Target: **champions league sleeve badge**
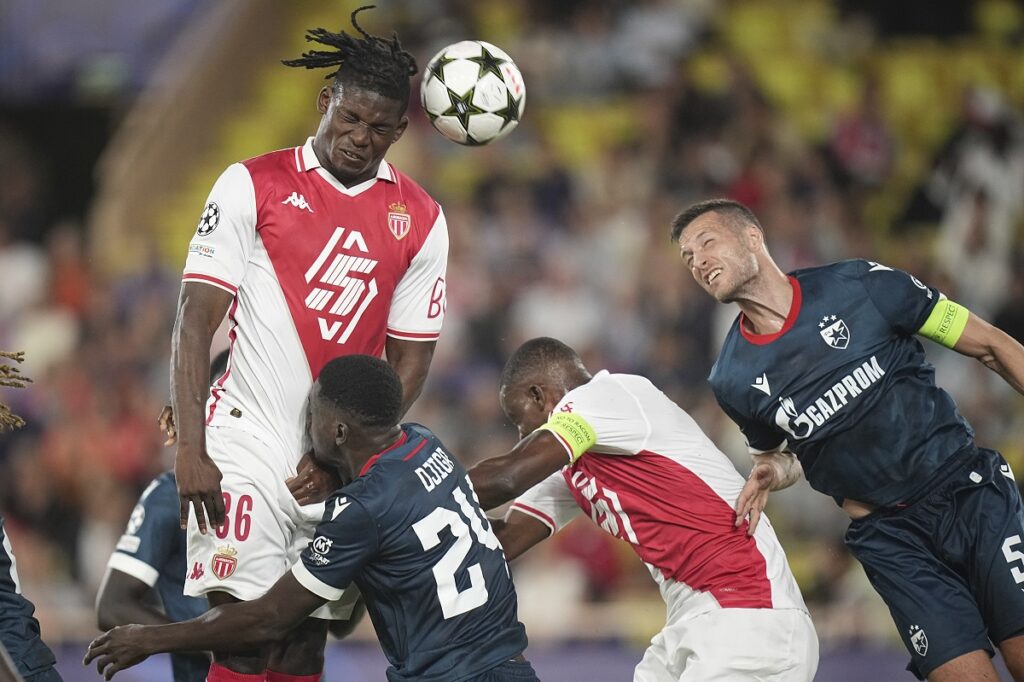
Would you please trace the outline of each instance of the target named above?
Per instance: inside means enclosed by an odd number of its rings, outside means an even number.
[[[206,206],[199,220],[196,233],[198,237],[203,237],[207,236],[215,230],[219,223],[220,215],[220,210],[218,206],[215,202],[209,202]]]

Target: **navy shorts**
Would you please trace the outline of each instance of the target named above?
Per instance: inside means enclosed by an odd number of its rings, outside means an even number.
[[[886,603],[912,660],[907,668],[921,680],[940,665],[975,649],[993,652],[992,644],[1024,633],[1024,505],[1008,464],[996,451],[975,448],[953,465],[952,472],[921,499],[904,509],[880,510],[851,524],[846,534],[846,545],[863,566],[873,586]]]
[[[527,661],[521,661],[509,660],[495,667],[476,677],[472,678],[472,682],[540,682],[531,664]]]

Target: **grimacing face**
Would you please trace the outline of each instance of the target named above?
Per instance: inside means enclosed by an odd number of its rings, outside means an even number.
[[[699,285],[719,302],[728,303],[736,300],[738,294],[747,283],[758,274],[758,264],[754,245],[756,238],[751,234],[756,227],[737,229],[728,223],[729,218],[711,210],[699,216],[684,229],[679,239],[680,256]]]
[[[316,381],[312,389],[308,405],[307,424],[313,445],[313,457],[321,465],[338,471],[344,484],[352,480],[351,467],[339,441],[339,411],[320,397],[320,384]]]
[[[518,430],[519,438],[524,438],[533,432],[547,421],[553,405],[549,406],[534,396],[530,395],[530,387],[521,384],[513,386],[502,386],[499,396],[499,400],[503,411],[508,418]]]
[[[337,93],[333,87],[324,87],[318,95],[318,109],[323,115],[314,140],[314,147],[325,168],[341,182],[349,186],[368,180],[375,176],[379,165],[390,147],[402,136],[408,124],[403,103],[372,91],[353,86],[340,86]]]

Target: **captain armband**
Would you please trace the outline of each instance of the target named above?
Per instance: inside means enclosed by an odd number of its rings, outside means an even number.
[[[919,334],[949,348],[953,348],[960,338],[966,326],[970,314],[968,309],[946,298],[943,298],[937,302],[925,323],[917,332]]]
[[[558,412],[552,415],[549,419],[540,429],[549,431],[555,435],[569,453],[570,463],[574,462],[598,442],[595,430],[582,416],[569,412]]]

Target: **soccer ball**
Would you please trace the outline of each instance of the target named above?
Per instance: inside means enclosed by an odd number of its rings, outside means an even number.
[[[515,128],[523,113],[525,105],[525,86],[521,73],[508,54],[488,42],[467,40],[452,44],[439,51],[430,61],[425,70],[421,86],[421,98],[423,107],[435,129],[452,141],[466,145],[483,145],[505,136]]]

